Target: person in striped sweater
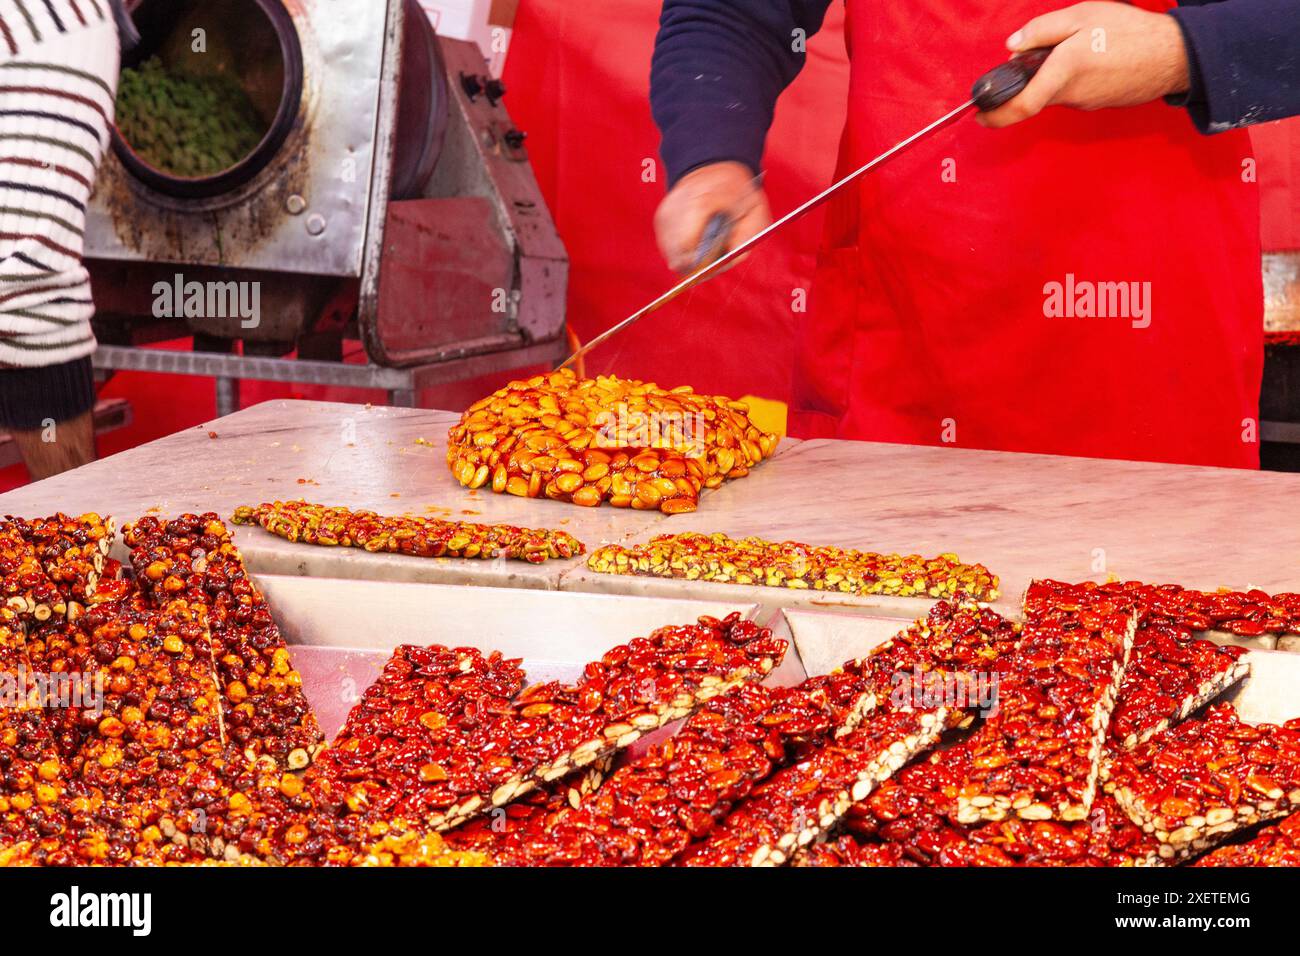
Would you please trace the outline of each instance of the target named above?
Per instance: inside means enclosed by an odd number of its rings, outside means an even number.
[[[97,347],[90,323],[94,310],[88,274],[82,262],[85,213],[98,165],[109,142],[119,64],[119,41],[113,0],[0,0],[0,427],[10,430],[34,480],[89,462],[94,457],[93,410],[95,395],[90,356]]]

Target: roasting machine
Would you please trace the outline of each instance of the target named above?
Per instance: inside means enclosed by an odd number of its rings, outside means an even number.
[[[169,172],[117,130],[87,215],[86,254],[96,293],[97,367],[216,377],[218,415],[236,410],[241,378],[384,389],[393,404],[413,406],[422,387],[557,360],[563,356],[568,260],[529,163],[524,134],[510,121],[501,82],[492,78],[476,44],[438,37],[414,0],[139,0],[127,5],[142,41],[124,56],[123,68],[155,67],[239,85],[259,124],[257,144],[231,165],[197,175]],[[150,347],[193,337],[193,350]],[[161,141],[170,131],[151,126]]]

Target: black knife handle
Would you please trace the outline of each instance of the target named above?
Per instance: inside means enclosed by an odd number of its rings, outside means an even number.
[[[1021,92],[1037,72],[1053,49],[1049,46],[1029,50],[994,68],[984,74],[977,80],[972,89],[972,97],[978,109],[982,112],[990,111],[1005,104]]]
[[[710,218],[697,245],[692,272],[712,263],[725,254],[735,222],[730,214],[720,211]]]

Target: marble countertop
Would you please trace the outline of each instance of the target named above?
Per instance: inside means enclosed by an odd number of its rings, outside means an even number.
[[[930,556],[945,551],[987,566],[1003,580],[999,610],[1014,612],[1031,577],[1102,580],[1112,576],[1212,588],[1257,586],[1267,590],[1300,590],[1300,475],[871,443],[790,440],[747,477],[706,494],[697,513],[677,516],[608,508],[588,509],[466,490],[454,481],[445,463],[446,431],[460,417],[452,412],[275,400],[0,496],[0,513],[31,514],[93,510],[127,521],[141,514],[213,509],[225,516],[237,505],[300,497],[320,503],[566,530],[593,548],[609,542],[632,543],[666,531],[708,531]],[[835,607],[904,619],[923,613],[928,602],[919,599],[849,598],[788,590],[593,574],[580,559],[533,566],[521,562],[429,560],[290,544],[252,527],[235,532],[253,571],[269,573],[571,590],[760,604],[766,614],[784,607]]]

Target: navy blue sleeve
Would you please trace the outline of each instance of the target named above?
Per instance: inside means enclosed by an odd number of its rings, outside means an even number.
[[[1300,0],[1181,0],[1181,5],[1170,13],[1181,27],[1187,47],[1191,80],[1188,93],[1169,102],[1186,107],[1195,125],[1202,133],[1213,133],[1300,114]]]
[[[777,98],[802,69],[805,59],[803,42],[820,28],[831,0],[664,0],[651,68],[651,106],[662,137],[661,151],[671,185],[690,170],[709,163],[730,160],[742,162],[758,173]]]

